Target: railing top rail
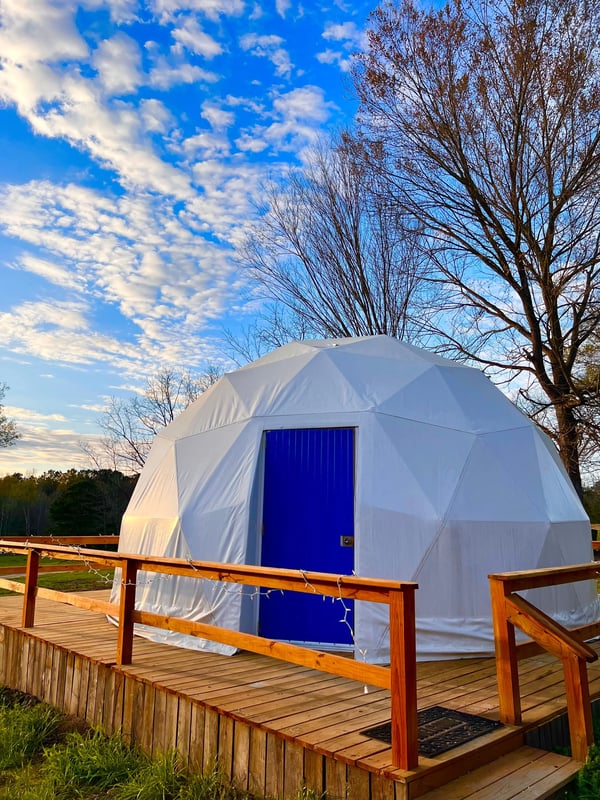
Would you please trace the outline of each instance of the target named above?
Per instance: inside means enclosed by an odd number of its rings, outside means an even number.
[[[277,589],[288,589],[306,593],[316,593],[380,602],[388,602],[390,592],[417,590],[417,582],[366,578],[350,575],[343,575],[248,565],[231,564],[216,562],[205,562],[140,554],[114,553],[86,548],[74,548],[67,546],[12,542],[0,539],[0,551],[25,552],[32,549],[43,555],[53,556],[68,560],[85,561],[119,568],[126,561],[134,561],[138,569],[142,571],[209,579]]]
[[[600,575],[600,564],[593,562],[583,564],[558,567],[542,568],[525,571],[519,571],[488,574],[489,579],[504,582],[511,591],[516,591],[592,579],[597,579]]]

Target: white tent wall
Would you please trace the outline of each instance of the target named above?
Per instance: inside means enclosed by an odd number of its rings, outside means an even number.
[[[442,359],[384,336],[361,339],[295,343],[223,378],[157,437],[123,520],[120,550],[230,563],[260,563],[265,431],[305,428],[353,428],[355,432],[354,569],[358,575],[417,581],[417,642],[419,658],[443,658],[493,653],[488,573],[585,562],[592,558],[589,523],[552,444],[480,372]],[[259,601],[254,588],[152,575],[137,592],[137,607],[250,632],[257,631]],[[530,594],[549,613],[569,625],[590,621],[598,617],[598,599],[592,581]],[[373,663],[389,659],[387,607],[371,603],[355,604],[355,644],[357,656]],[[195,638],[145,628],[143,635],[189,647],[231,653],[233,649]],[[113,600],[119,590],[115,579]]]

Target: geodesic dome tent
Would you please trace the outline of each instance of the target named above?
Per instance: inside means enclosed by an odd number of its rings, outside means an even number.
[[[254,564],[417,581],[417,650],[420,659],[490,654],[493,650],[488,573],[587,562],[592,556],[589,522],[551,442],[480,372],[384,336],[292,343],[222,378],[157,436],[122,522],[120,551],[211,561]],[[387,607],[372,603],[351,603],[288,592],[260,596],[230,584],[152,575],[137,590],[137,607],[281,639],[337,647],[354,646],[368,662],[388,660]],[[597,619],[597,596],[592,582],[531,591],[528,598],[564,624],[580,624]],[[180,645],[231,654],[232,648],[185,636],[142,627],[136,632]]]

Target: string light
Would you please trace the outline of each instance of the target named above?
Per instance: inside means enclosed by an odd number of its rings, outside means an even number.
[[[336,579],[338,590],[338,596],[327,595],[317,589],[310,581],[305,570],[298,570],[306,586],[313,593],[322,597],[323,603],[328,599],[333,603],[337,602],[341,604],[342,617],[337,621],[348,629],[355,650],[366,664],[368,651],[357,646],[354,629],[351,623],[352,607],[346,603],[346,599],[342,594],[343,575],[338,575]],[[264,598],[269,599],[272,593],[277,593],[284,597],[286,590],[275,588],[268,588],[257,586],[251,588],[241,584],[232,584],[218,579],[198,578],[203,585],[208,581],[211,585],[212,594],[219,590],[227,594],[248,598],[253,601],[257,598]],[[51,536],[53,543],[66,547],[76,553],[86,567],[88,572],[96,576],[98,581],[112,587],[115,583],[114,578],[94,566],[82,545],[65,542],[59,537]],[[148,587],[160,582],[171,581],[173,577],[165,574],[149,573],[140,568],[136,581],[119,584],[125,586]],[[183,558],[194,572],[200,572],[199,568],[195,565],[190,551]],[[27,538],[21,545],[44,548],[40,543],[35,543],[35,536],[33,540]],[[364,684],[363,691],[366,695],[369,691],[368,686]],[[10,551],[9,547],[1,547],[0,551],[5,552]],[[216,608],[210,608],[208,613],[213,613]],[[56,554],[56,559],[60,561],[60,554]],[[121,571],[121,567],[115,567],[115,571]],[[67,564],[64,571],[69,571]],[[141,577],[140,572],[145,573]],[[385,637],[385,631],[381,638]],[[205,591],[204,596],[208,599]]]

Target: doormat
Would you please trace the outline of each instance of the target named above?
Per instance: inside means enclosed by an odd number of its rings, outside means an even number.
[[[474,715],[438,706],[434,706],[418,712],[418,749],[420,754],[427,757],[433,757],[501,727],[502,723]],[[391,723],[386,723],[361,731],[363,735],[391,744]]]

